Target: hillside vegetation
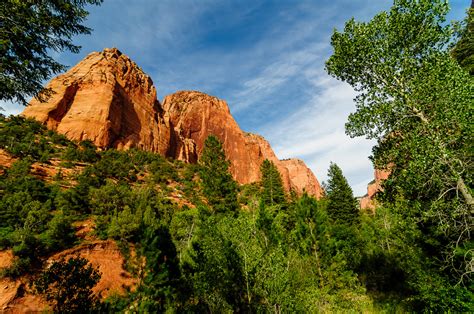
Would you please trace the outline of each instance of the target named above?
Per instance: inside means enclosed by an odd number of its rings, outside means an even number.
[[[360,210],[341,168],[333,163],[329,166],[324,196],[319,200],[291,191],[286,194],[277,166],[267,159],[261,163],[261,182],[239,186],[229,172],[230,163],[218,138],[212,135],[207,138],[197,164],[188,164],[140,150],[97,149],[91,141],[74,142],[34,121],[18,116],[0,117],[0,290],[0,311],[31,309],[35,311],[74,312],[251,312],[474,312],[474,245],[472,239],[474,205],[473,192],[473,137],[472,8],[465,23],[445,23],[449,7],[445,0],[394,0],[393,6],[367,22],[348,21],[342,31],[335,30],[331,39],[334,52],[325,65],[329,74],[351,85],[357,92],[356,111],[349,116],[345,131],[351,137],[362,136],[376,141],[371,158],[376,168],[389,174],[377,196],[377,208],[369,213]],[[53,38],[67,36],[59,47],[76,49],[69,41],[71,34],[89,32],[77,26],[88,13],[81,8],[86,4],[101,4],[93,0],[50,6],[40,3],[39,28],[48,41],[40,41],[40,55],[45,56]],[[60,69],[48,60],[41,73],[34,63],[28,76],[21,71],[4,71],[0,100],[19,99],[39,92],[37,81]],[[11,1],[0,10],[12,9],[12,23],[35,20],[33,4]],[[32,53],[15,61],[14,41],[8,37],[4,42],[8,44],[12,65],[28,70]],[[61,32],[62,19],[50,19],[48,9],[54,9],[77,18]],[[61,26],[51,38],[49,24]]]
[[[92,303],[95,309],[106,311],[251,311],[287,312],[292,311],[384,311],[418,309],[471,309],[472,294],[462,285],[453,285],[438,273],[435,277],[416,241],[421,235],[415,220],[404,217],[406,202],[400,201],[388,207],[379,208],[375,216],[358,212],[350,189],[337,164],[330,167],[327,197],[319,201],[307,196],[284,195],[275,165],[267,161],[262,166],[262,184],[238,186],[229,174],[222,148],[216,138],[210,137],[207,142],[204,161],[196,165],[167,160],[158,155],[137,150],[121,151],[111,150],[99,151],[89,142],[74,143],[31,120],[13,116],[0,119],[0,146],[2,153],[15,161],[3,170],[0,180],[0,244],[3,250],[11,249],[15,257],[13,266],[2,270],[4,276],[15,278],[27,276],[35,288],[38,282],[43,283],[42,289],[31,289],[37,293],[45,290],[44,283],[50,269],[44,262],[53,254],[95,239],[111,239],[117,242],[126,260],[125,268],[138,279],[135,286],[127,292]],[[94,226],[89,238],[77,237],[74,222],[90,219]],[[64,309],[63,303],[52,298],[49,303],[53,308]],[[417,281],[415,276],[430,276],[431,280]],[[53,286],[59,289],[68,281],[62,281]],[[92,287],[98,278],[92,277]],[[64,260],[63,267],[71,267]],[[430,289],[434,283],[439,289]]]

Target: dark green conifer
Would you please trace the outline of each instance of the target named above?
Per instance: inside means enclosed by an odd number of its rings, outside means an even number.
[[[285,199],[285,194],[282,181],[281,176],[279,172],[274,163],[265,158],[260,168],[261,174],[261,183],[263,188],[262,199],[265,205],[269,205],[284,204],[286,200]]]
[[[237,184],[232,177],[229,171],[229,161],[227,160],[221,143],[216,136],[210,135],[205,142],[202,154],[199,160],[200,168],[199,172],[202,182],[202,186],[203,192],[212,208],[217,212],[235,211],[238,207],[237,196]]]
[[[331,163],[328,172],[328,180],[326,190],[328,200],[327,211],[329,216],[334,222],[352,225],[358,222],[360,213],[359,212],[357,201],[353,196],[353,192],[342,172],[342,171],[335,163]]]
[[[460,65],[470,73],[470,75],[474,75],[474,1],[467,14],[465,27],[462,34],[460,39],[455,46],[452,51],[452,56],[457,60]]]

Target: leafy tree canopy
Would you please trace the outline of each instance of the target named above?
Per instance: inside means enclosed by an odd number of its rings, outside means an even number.
[[[355,99],[357,111],[350,115],[346,127],[346,133],[353,137],[360,136],[379,140],[373,151],[373,160],[377,168],[390,168],[391,176],[385,185],[385,196],[392,201],[399,195],[413,202],[410,206],[420,209],[415,215],[421,216],[423,223],[422,230],[432,235],[430,246],[438,242],[431,252],[448,252],[436,258],[446,261],[449,269],[455,268],[468,270],[473,258],[472,251],[467,250],[459,263],[452,260],[463,243],[469,243],[474,202],[472,196],[472,166],[473,110],[474,80],[450,55],[450,49],[457,36],[453,25],[445,23],[449,9],[448,2],[443,0],[396,0],[389,12],[381,12],[368,22],[357,22],[353,19],[347,22],[343,31],[335,31],[331,40],[334,52],[325,65],[328,73],[352,85],[359,94]],[[459,274],[467,274],[460,269]]]
[[[27,0],[4,0],[0,5],[0,54],[1,58],[0,73],[0,100],[17,100],[26,105],[28,96],[34,96],[43,101],[52,92],[43,90],[42,83],[52,75],[62,71],[66,68],[48,55],[51,50],[59,52],[67,50],[75,53],[79,52],[80,47],[72,43],[71,39],[74,35],[83,34],[89,34],[91,30],[82,24],[89,13],[83,8],[87,5],[100,5],[103,0],[64,0],[60,1],[46,0],[39,1]]]

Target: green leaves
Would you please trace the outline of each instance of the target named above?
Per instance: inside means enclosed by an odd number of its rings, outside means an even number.
[[[80,257],[75,257],[67,259],[63,258],[58,261],[54,261],[39,277],[34,283],[35,289],[40,293],[45,294],[46,300],[54,302],[53,311],[63,313],[77,313],[85,311],[92,311],[98,302],[97,298],[92,293],[92,289],[98,282],[100,278],[100,273],[90,265],[88,265],[88,260]]]
[[[461,38],[460,39],[451,52],[453,57],[457,60],[460,65],[472,76],[474,75],[474,7],[471,6],[468,12],[468,14],[465,22],[465,26],[461,34]]]
[[[28,96],[34,96],[43,101],[51,94],[51,90],[43,90],[42,83],[52,75],[61,72],[65,67],[49,56],[49,50],[60,52],[66,50],[77,53],[80,47],[73,44],[71,39],[74,35],[83,34],[89,34],[91,30],[82,24],[89,13],[83,8],[87,5],[100,5],[103,0],[57,1],[46,0],[42,1],[25,1],[5,0],[0,5],[0,14],[1,18],[0,31],[0,54],[1,58],[0,75],[0,100],[17,100],[26,106]]]
[[[452,57],[449,50],[456,38],[456,28],[445,21],[449,9],[447,1],[437,0],[421,0],[417,1],[397,0],[388,12],[382,12],[366,23],[351,20],[347,22],[343,32],[335,31],[331,42],[335,51],[326,64],[328,73],[352,85],[359,93],[355,100],[357,110],[350,115],[346,127],[346,133],[352,137],[361,136],[377,140],[372,159],[376,168],[390,170],[391,175],[384,185],[384,201],[393,204],[400,197],[407,200],[407,219],[417,218],[417,226],[424,236],[419,238],[426,258],[435,261],[441,276],[448,275],[453,283],[470,274],[467,265],[472,265],[473,254],[467,253],[463,262],[458,259],[456,251],[471,241],[473,201],[472,196],[473,176],[473,157],[472,153],[474,82],[467,72],[460,67]],[[454,49],[453,55],[465,61],[465,48],[472,39],[468,29],[463,32],[459,50]]]

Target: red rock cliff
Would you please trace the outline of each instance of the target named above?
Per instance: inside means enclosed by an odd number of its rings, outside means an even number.
[[[189,162],[196,162],[203,148],[205,139],[212,133],[222,141],[227,157],[231,163],[231,171],[235,179],[242,184],[257,182],[260,178],[260,166],[264,159],[272,160],[280,171],[286,190],[294,189],[298,193],[306,192],[317,197],[322,196],[322,190],[313,173],[302,161],[292,160],[279,161],[269,144],[263,137],[243,132],[233,118],[225,101],[196,91],[181,91],[165,97],[162,106],[156,98],[156,90],[150,78],[132,61],[118,50],[114,48],[90,54],[83,60],[64,74],[53,79],[47,86],[56,93],[44,104],[33,99],[22,115],[37,119],[48,127],[66,135],[69,139],[78,140],[90,139],[99,147],[113,147],[119,149],[126,149],[136,147]]]
[[[115,48],[92,53],[83,60],[64,74],[57,77],[50,81],[47,87],[54,91],[53,96],[45,104],[33,99],[28,107],[24,110],[23,115],[29,117],[33,117],[43,123],[48,127],[66,135],[69,139],[78,140],[91,139],[98,147],[114,147],[118,149],[136,147],[165,154],[169,148],[170,136],[169,129],[161,117],[161,107],[157,99],[156,90],[151,79],[132,61]]]
[[[377,205],[375,198],[376,193],[383,190],[382,185],[383,181],[389,177],[390,173],[389,171],[385,170],[376,169],[374,172],[374,180],[367,185],[367,194],[360,199],[360,209],[369,209],[374,211]]]
[[[299,194],[305,192],[318,198],[322,197],[324,193],[322,188],[317,179],[313,173],[306,165],[302,160],[296,159],[288,159],[286,160],[282,160],[281,162],[288,171],[291,187],[293,189]]]

